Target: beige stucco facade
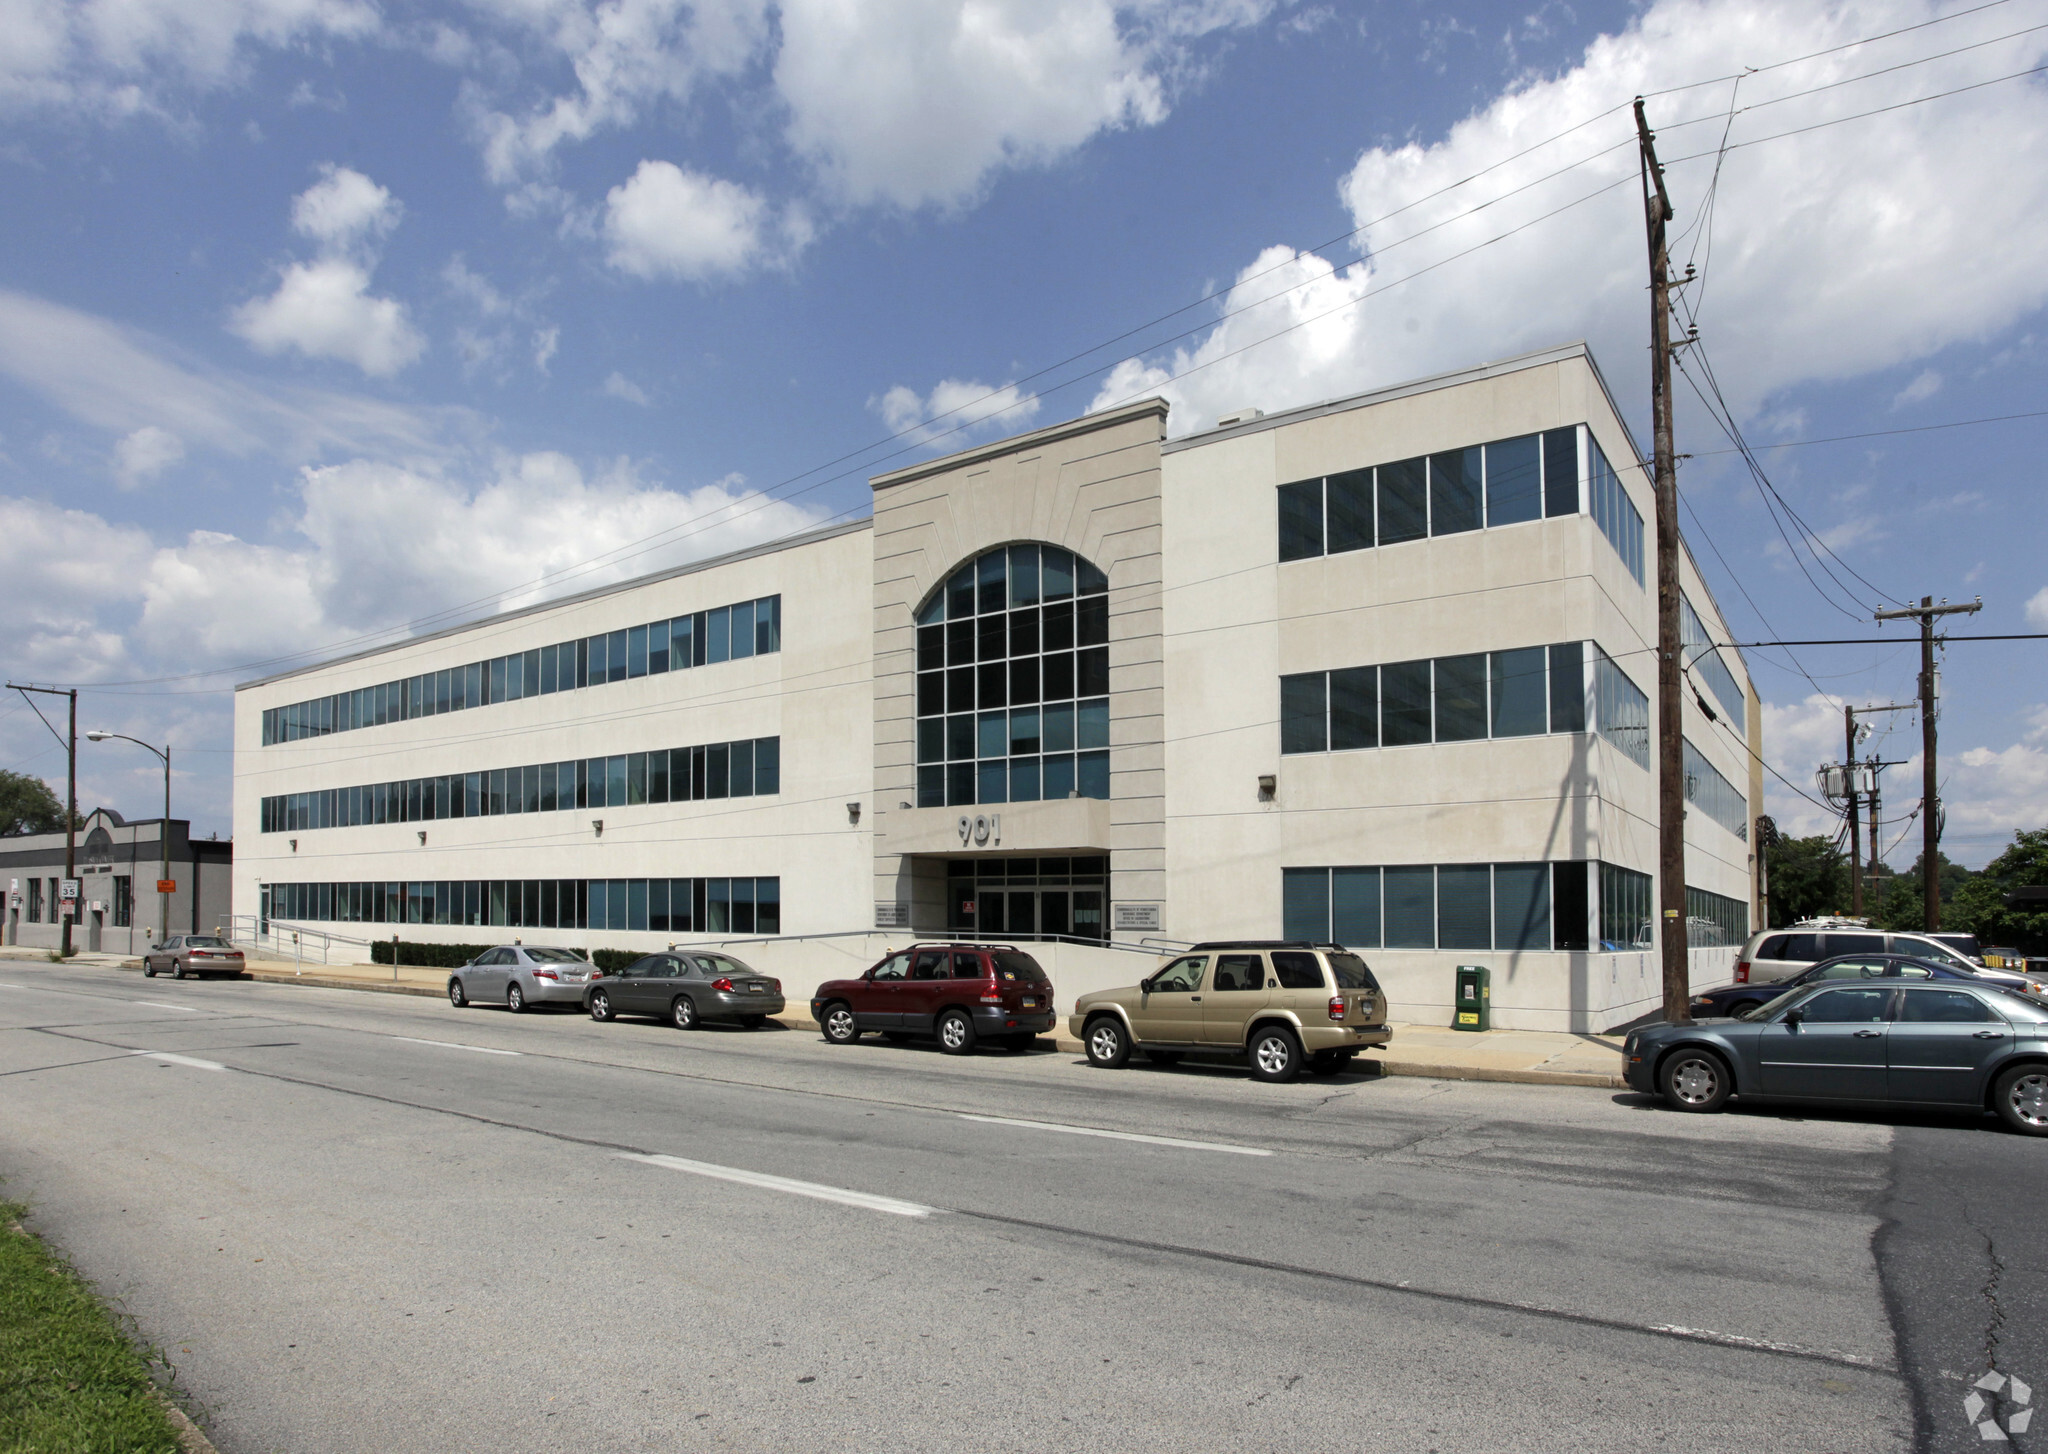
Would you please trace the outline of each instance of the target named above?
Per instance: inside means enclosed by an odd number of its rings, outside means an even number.
[[[780,933],[759,952],[787,975],[836,973],[880,942],[1016,927],[995,923],[986,883],[1035,870],[1100,874],[1099,892],[1060,891],[1061,926],[1136,948],[1284,933],[1287,871],[1351,867],[1587,864],[1596,900],[1602,866],[1653,875],[1657,856],[1655,778],[1593,721],[1586,729],[1348,750],[1282,752],[1282,677],[1591,642],[1654,703],[1655,599],[1591,515],[1586,478],[1572,512],[1303,559],[1280,559],[1276,498],[1283,484],[1549,431],[1576,431],[1580,474],[1595,443],[1644,523],[1654,518],[1645,471],[1588,352],[1576,344],[1344,400],[1170,438],[1168,404],[1148,399],[875,478],[873,522],[830,529],[249,685],[237,694],[236,904],[253,914],[267,886],[296,881],[778,879]],[[1106,578],[1107,685],[1076,692],[1107,703],[1106,777],[1027,777],[946,777],[930,764],[938,729],[919,622],[962,566],[994,551],[1072,560]],[[364,782],[769,736],[780,738],[781,782],[773,795],[283,832],[262,830],[261,799]],[[265,708],[769,595],[781,598],[781,648],[772,654],[265,746]],[[1601,938],[1593,919],[1556,927],[1554,948],[1364,947],[1402,1019],[1446,1019],[1457,963],[1493,969],[1496,1024],[1601,1029],[1649,1007],[1658,993],[1654,951]],[[1744,700],[1687,695],[1685,736],[1733,791],[1718,817],[1688,812],[1688,886],[1754,908],[1751,823],[1760,805],[1760,715],[1737,652],[1721,652]],[[1142,973],[1144,954],[1063,951],[1062,997]],[[535,926],[559,943],[650,948],[680,936],[652,923]],[[405,923],[403,937],[463,942],[511,936],[486,923]],[[1731,638],[1689,557],[1683,587],[1713,641]],[[1012,755],[1025,728],[953,703],[954,725],[1007,731]],[[344,937],[389,938],[391,924],[323,924]],[[1695,953],[1701,978],[1723,971],[1729,950]],[[1036,695],[1021,710],[1037,732]]]

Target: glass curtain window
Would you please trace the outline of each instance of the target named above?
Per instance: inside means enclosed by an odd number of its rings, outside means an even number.
[[[1625,756],[1647,771],[1650,761],[1650,719],[1648,698],[1607,654],[1596,647],[1595,688],[1598,733]]]
[[[1746,798],[1705,757],[1689,738],[1683,741],[1683,767],[1687,801],[1697,807],[1708,817],[1744,841],[1748,839],[1748,807]]]
[[[1603,452],[1589,434],[1586,442],[1590,467],[1590,491],[1594,519],[1640,587],[1644,584],[1644,521]]]
[[[1746,702],[1744,694],[1722,657],[1704,623],[1688,599],[1681,595],[1681,642],[1687,666],[1703,679],[1738,729],[1746,724]]]
[[[1652,912],[1652,878],[1648,875],[1602,861],[1600,865],[1600,948],[1609,952],[1654,948]]]
[[[1584,948],[1586,862],[1409,865],[1404,867],[1348,866],[1282,869],[1282,935],[1289,939],[1327,940],[1353,948],[1406,948],[1503,952]]]
[[[1688,943],[1690,947],[1740,945],[1747,940],[1749,933],[1749,907],[1747,901],[1688,886],[1686,891],[1688,924]]]
[[[923,808],[1109,795],[1109,609],[1107,577],[1090,562],[1054,545],[1000,546],[962,564],[916,614],[917,803]]]

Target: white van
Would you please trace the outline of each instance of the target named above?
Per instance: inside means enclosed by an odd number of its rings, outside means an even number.
[[[1808,923],[1753,934],[1738,956],[1733,982],[1767,984],[1780,982],[1819,961],[1852,954],[1902,954],[1967,971],[1989,982],[2004,984],[2036,994],[2043,993],[2039,978],[2007,970],[1991,969],[1926,934],[1882,931],[1865,927],[1821,927]]]

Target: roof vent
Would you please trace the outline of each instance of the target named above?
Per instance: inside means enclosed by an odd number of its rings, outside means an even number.
[[[1216,427],[1221,428],[1246,423],[1264,417],[1264,411],[1256,408],[1245,408],[1218,418]]]

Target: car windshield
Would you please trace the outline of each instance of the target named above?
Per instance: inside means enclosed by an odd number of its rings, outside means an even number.
[[[696,954],[691,957],[704,974],[711,977],[753,976],[757,972],[734,958],[718,954]]]
[[[1794,1000],[1807,991],[1808,986],[1800,985],[1758,1006],[1733,1017],[1742,1020],[1768,1020],[1785,1008]]]
[[[1039,982],[1047,978],[1041,967],[1030,955],[1014,951],[994,951],[991,956],[1000,977],[1006,982]]]
[[[546,964],[583,964],[581,957],[569,950],[551,947],[523,947],[523,952],[531,962]]]
[[[1326,958],[1335,977],[1337,987],[1341,989],[1365,989],[1377,991],[1380,987],[1368,965],[1358,956],[1347,953],[1329,953]]]
[[[1974,934],[1940,933],[1929,936],[1968,957],[1981,959],[1984,951]]]
[[[223,940],[215,936],[188,936],[184,941],[185,946],[191,948],[225,948],[229,947]]]

